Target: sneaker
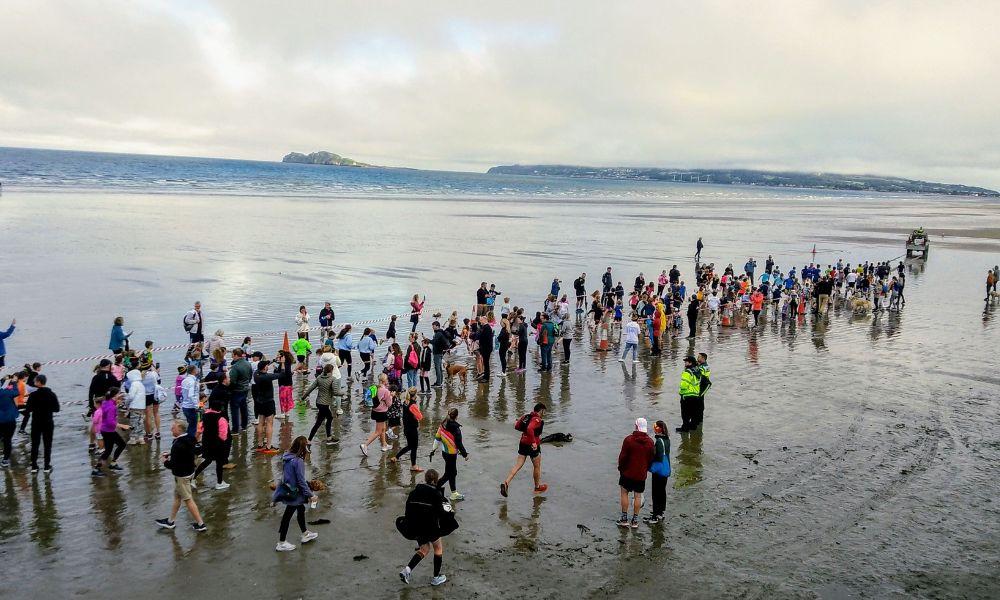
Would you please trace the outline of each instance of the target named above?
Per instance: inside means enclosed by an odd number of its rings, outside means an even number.
[[[336,410],[336,414],[339,415],[343,415],[344,413],[343,409],[339,407]]]
[[[217,490],[224,490],[229,488],[230,484],[224,481],[216,484],[214,489]]]
[[[51,466],[47,466],[43,469],[43,473],[47,475],[52,473],[53,471],[53,467]]]
[[[39,468],[36,466],[32,466],[30,470],[31,475],[32,474],[36,474],[39,472]]]
[[[275,548],[277,552],[286,552],[294,550],[296,547],[286,541],[282,541],[277,544]]]
[[[627,529],[629,528],[629,521],[627,517],[621,517],[616,521],[616,525],[619,527]]]
[[[161,434],[158,432],[154,434],[154,439],[159,440],[161,439]]]
[[[464,495],[456,491],[455,491],[451,493],[450,498],[453,501],[461,501],[465,499]]]
[[[631,521],[631,528],[634,529],[639,529],[639,525],[638,518],[634,516],[633,517]]]
[[[397,439],[397,436],[392,429],[388,429],[386,433],[387,439],[393,440]]]
[[[506,483],[501,483],[500,486],[500,493],[502,497],[508,497],[508,484]]]
[[[638,363],[641,362],[637,359],[633,359],[632,363]]]
[[[92,478],[93,477],[104,477],[106,476],[104,472],[99,469],[93,469],[91,473]]]
[[[430,582],[432,586],[438,586],[446,582],[448,578],[442,574],[431,578]]]
[[[207,531],[207,527],[205,523],[201,522],[203,523],[192,523],[191,525],[192,529],[196,532],[203,532]]]
[[[158,519],[154,522],[161,528],[172,530],[176,528],[176,524],[174,521],[170,521],[168,518],[161,518],[163,519]]]
[[[625,359],[623,357],[619,357],[618,360],[618,362],[625,362]]]
[[[113,463],[107,467],[110,471],[120,472],[124,470],[121,466],[118,465]]]
[[[389,451],[390,449],[391,448],[387,445],[383,445],[385,446],[381,446],[381,450],[383,453]]]
[[[302,534],[301,539],[301,544],[305,544],[317,538],[318,534],[314,532],[308,530]]]
[[[11,462],[7,459],[3,459],[1,460],[0,461],[0,468],[9,468]]]
[[[335,446],[339,445],[340,441],[338,438],[336,438],[330,437],[332,438],[328,438],[325,442],[327,446]]]
[[[366,445],[362,443],[359,446],[363,455],[366,457],[368,456],[368,450]]]
[[[649,525],[653,525],[659,523],[663,521],[663,517],[659,515],[653,515],[651,516],[643,517],[642,521]]]
[[[410,583],[411,568],[408,566],[399,572],[399,576],[401,581],[406,584]]]

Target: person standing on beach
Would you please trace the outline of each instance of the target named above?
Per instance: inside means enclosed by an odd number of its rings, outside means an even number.
[[[687,356],[684,360],[684,369],[682,373],[679,388],[682,425],[675,430],[682,433],[691,431],[697,428],[696,417],[696,407],[698,398],[701,393],[701,371],[694,356]]]
[[[529,331],[523,315],[518,315],[517,320],[517,324],[515,328],[516,346],[518,358],[518,366],[514,373],[524,373],[526,368],[526,359],[528,347]]]
[[[203,326],[204,328],[203,317],[201,311],[201,304],[199,300],[194,303],[193,309],[186,314],[183,320],[184,329],[190,335],[190,344],[204,342]]]
[[[491,375],[490,364],[493,352],[494,336],[492,327],[489,324],[486,316],[479,317],[479,328],[477,333],[478,339],[478,351],[480,355],[483,367],[480,381],[488,383]]]
[[[696,251],[695,258],[696,262],[700,262],[701,255],[704,245],[701,237],[699,237],[696,243]]]
[[[612,267],[608,266],[606,272],[602,276],[602,297],[605,303],[607,302],[607,298],[609,297],[612,291],[613,284]]]
[[[28,396],[26,408],[27,412],[33,416],[31,420],[31,470],[33,474],[39,471],[37,462],[40,444],[44,443],[44,471],[47,475],[52,472],[51,458],[54,427],[54,414],[60,411],[60,406],[56,394],[46,386],[48,380],[44,374],[38,374],[35,378],[34,385],[36,389]]]
[[[194,439],[197,431],[198,417],[198,411],[200,399],[200,383],[197,375],[198,369],[195,365],[187,366],[186,375],[181,383],[181,410],[188,424],[187,434]]]
[[[548,314],[542,314],[541,319],[542,321],[539,329],[538,338],[538,343],[541,353],[541,366],[540,371],[547,372],[552,370],[552,349],[556,340],[556,332],[555,325],[550,318]]]
[[[230,406],[231,434],[236,435],[248,429],[250,425],[248,415],[247,399],[252,381],[253,371],[241,348],[237,348],[232,351],[233,361],[229,369],[230,389]]]
[[[224,481],[223,476],[224,465],[228,462],[232,443],[228,422],[222,412],[225,407],[224,403],[217,400],[210,399],[208,409],[204,411],[202,434],[201,440],[203,461],[193,473],[192,479],[196,478],[214,462],[216,469],[216,482],[215,489],[220,491],[229,488],[230,484]]]
[[[11,376],[0,378],[0,442],[2,442],[2,459],[0,459],[0,468],[8,468],[10,464],[10,458],[12,450],[12,439],[17,426],[17,421],[19,414],[15,399],[18,395],[15,377]]]
[[[309,315],[306,306],[301,305],[295,317],[296,330],[300,337],[304,336],[305,340],[309,340],[309,333],[310,329],[309,320]]]
[[[5,344],[5,340],[13,334],[15,330],[16,319],[13,319],[6,331],[0,331],[0,372],[1,374],[5,366],[6,349]]]
[[[645,418],[640,417],[635,420],[635,430],[624,439],[618,459],[621,516],[616,523],[619,527],[629,528],[630,524],[628,516],[629,494],[633,494],[633,515],[631,521],[631,528],[635,529],[639,528],[639,518],[647,473],[653,461],[654,453],[654,443],[647,433],[647,422]]]
[[[670,460],[670,440],[668,436],[666,423],[659,419],[654,426],[655,439],[653,461],[649,469],[652,474],[652,497],[653,503],[651,516],[642,520],[651,526],[664,520],[667,481],[671,473]]]
[[[176,419],[171,426],[173,441],[170,451],[162,455],[164,467],[170,470],[174,478],[174,501],[170,516],[155,521],[158,527],[173,530],[176,526],[175,520],[179,511],[181,503],[185,504],[190,514],[196,520],[191,525],[195,532],[205,532],[207,528],[193,499],[191,477],[195,470],[195,439],[185,433],[185,422]]]
[[[410,303],[411,310],[410,319],[412,326],[411,332],[415,332],[426,301],[426,294],[422,301],[417,293],[414,295]]]
[[[444,332],[439,321],[434,321],[432,325],[433,331],[433,336],[431,340],[432,357],[435,380],[431,387],[439,388],[443,386],[443,356],[449,350],[451,345]]]
[[[544,492],[548,489],[547,485],[541,482],[541,452],[540,448],[541,436],[544,425],[544,415],[547,407],[542,403],[537,403],[534,407],[532,412],[521,417],[515,424],[515,429],[522,433],[519,443],[517,459],[506,479],[500,484],[500,492],[503,497],[508,497],[510,483],[529,458],[532,462],[533,470],[534,493],[539,494]]]
[[[260,360],[253,377],[252,391],[254,402],[254,412],[257,417],[257,422],[255,436],[255,449],[263,451],[274,451],[278,450],[271,444],[274,418],[276,411],[274,395],[274,382],[281,378],[281,373],[275,372],[267,372],[272,368],[272,363],[266,360]]]
[[[576,295],[576,312],[584,312],[586,293],[586,273],[581,273],[580,277],[574,280],[573,284]]]
[[[692,295],[689,302],[686,314],[689,327],[689,332],[688,339],[694,339],[696,335],[696,329],[700,306],[700,304],[696,295]]]
[[[322,340],[331,336],[334,323],[335,313],[330,302],[325,302],[324,308],[319,312],[319,324],[321,328],[322,336]]]
[[[636,319],[636,314],[633,312],[630,317],[629,321],[622,330],[622,339],[624,347],[622,354],[619,358],[619,362],[625,362],[627,355],[631,351],[634,364],[638,362],[637,354],[637,350],[639,342],[640,327]]]
[[[129,338],[133,332],[124,333],[124,321],[123,317],[119,316],[114,319],[110,335],[110,339],[108,348],[112,352],[117,354],[128,348]]]
[[[697,367],[699,371],[699,390],[697,399],[694,405],[693,420],[694,428],[701,426],[704,419],[705,401],[705,397],[712,385],[711,376],[711,370],[708,363],[708,355],[702,352],[697,355]]]
[[[97,428],[101,433],[104,445],[104,449],[91,473],[93,477],[105,477],[102,466],[106,465],[111,472],[119,472],[124,470],[117,464],[117,460],[126,447],[125,441],[117,430],[128,430],[132,428],[127,424],[118,424],[118,401],[122,397],[118,388],[111,388],[106,393],[99,409],[95,414]]]

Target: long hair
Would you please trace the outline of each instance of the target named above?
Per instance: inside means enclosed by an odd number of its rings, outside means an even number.
[[[289,450],[290,453],[304,459],[309,450],[309,445],[307,437],[303,436],[300,436],[294,439]]]

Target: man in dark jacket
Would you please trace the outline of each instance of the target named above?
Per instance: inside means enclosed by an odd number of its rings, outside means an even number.
[[[689,334],[688,338],[691,339],[695,338],[696,333],[697,321],[699,313],[700,305],[696,295],[692,295],[686,312],[689,329]]]
[[[479,318],[480,323],[478,334],[478,350],[482,358],[483,367],[483,371],[479,380],[488,383],[490,378],[490,364],[493,352],[493,331],[488,322],[487,317],[483,316]]]
[[[435,381],[432,387],[441,387],[443,384],[443,355],[450,349],[451,345],[445,333],[442,329],[439,321],[432,322],[433,336],[431,341],[432,357],[435,375]]]
[[[249,429],[249,417],[247,408],[247,399],[252,381],[253,370],[245,357],[242,349],[237,348],[232,351],[233,361],[229,371],[230,386],[230,418],[233,435],[239,434],[242,430]]]
[[[635,420],[635,430],[624,439],[618,461],[621,515],[617,523],[618,527],[628,528],[630,524],[628,517],[629,493],[633,493],[633,516],[631,520],[631,527],[636,530],[639,526],[639,518],[647,473],[652,463],[654,452],[654,443],[647,433],[647,420],[641,417]]]
[[[174,529],[176,525],[175,520],[182,502],[184,502],[195,521],[191,527],[197,532],[202,532],[208,530],[193,499],[190,478],[195,470],[195,438],[187,435],[188,424],[184,421],[176,420],[172,422],[171,431],[174,438],[170,452],[162,455],[164,462],[164,467],[171,470],[175,481],[174,501],[170,517],[156,520],[157,526],[167,529]]]
[[[37,374],[35,378],[35,390],[27,397],[26,412],[34,417],[31,420],[31,473],[37,473],[39,469],[37,463],[40,443],[44,442],[44,471],[47,475],[52,472],[51,459],[52,441],[54,429],[54,413],[59,412],[60,408],[56,394],[46,386],[48,380],[44,374]]]
[[[441,490],[437,485],[439,475],[435,469],[429,469],[425,474],[425,483],[419,484],[408,494],[405,507],[405,520],[407,527],[408,539],[416,540],[418,548],[406,567],[400,573],[400,579],[405,583],[410,583],[412,571],[433,548],[434,558],[434,574],[431,580],[431,585],[437,586],[447,581],[446,576],[440,573],[443,559],[443,545],[440,538],[454,530],[452,526],[441,527],[454,519],[449,505],[445,503]]]

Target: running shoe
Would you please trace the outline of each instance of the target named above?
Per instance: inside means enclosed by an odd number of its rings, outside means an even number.
[[[1,461],[0,459],[0,468],[9,468],[10,464],[10,461],[6,459],[2,459]]]
[[[381,446],[382,453],[389,451],[390,447],[387,445]]]
[[[327,446],[335,446],[339,445],[340,441],[338,438],[331,437],[326,440],[326,442],[325,442]]]
[[[32,466],[30,470],[31,474],[36,474],[39,472],[39,468],[36,466]]]
[[[154,522],[161,528],[172,530],[176,528],[176,524],[174,521],[170,521],[168,518],[161,518],[163,519],[158,519]]]
[[[631,521],[631,528],[634,529],[639,529],[639,525],[638,518],[634,516],[633,517]]]
[[[216,484],[214,489],[217,490],[224,490],[229,488],[230,484],[224,481]]]
[[[53,467],[51,466],[47,466],[43,469],[43,473],[47,475],[52,473],[53,471]]]
[[[192,529],[196,532],[203,532],[207,531],[207,527],[205,523],[203,522],[201,523],[192,523],[191,525]]]
[[[91,476],[94,477],[104,477],[106,476],[104,472],[98,469],[94,469],[93,471],[92,469]]]
[[[277,544],[275,548],[277,552],[286,552],[294,550],[296,547],[286,541],[282,541]]]
[[[317,538],[318,534],[314,532],[308,530],[302,534],[301,539],[301,544],[305,544]]]
[[[400,571],[399,576],[401,581],[406,584],[410,583],[411,570],[408,565],[407,567]]]
[[[447,577],[442,574],[432,577],[430,582],[432,586],[439,586],[447,581]]]
[[[629,528],[629,521],[627,517],[621,517],[616,521],[616,525],[619,527],[627,529]]]
[[[657,524],[664,520],[662,516],[658,515],[653,515],[651,516],[643,517],[642,521],[649,525]]]
[[[107,467],[110,471],[120,472],[124,470],[122,467],[116,464],[113,463]]]
[[[456,491],[455,491],[451,493],[450,498],[453,501],[461,501],[465,499],[464,495]]]
[[[364,456],[367,457],[368,455],[368,450],[366,445],[362,443],[359,446]]]

